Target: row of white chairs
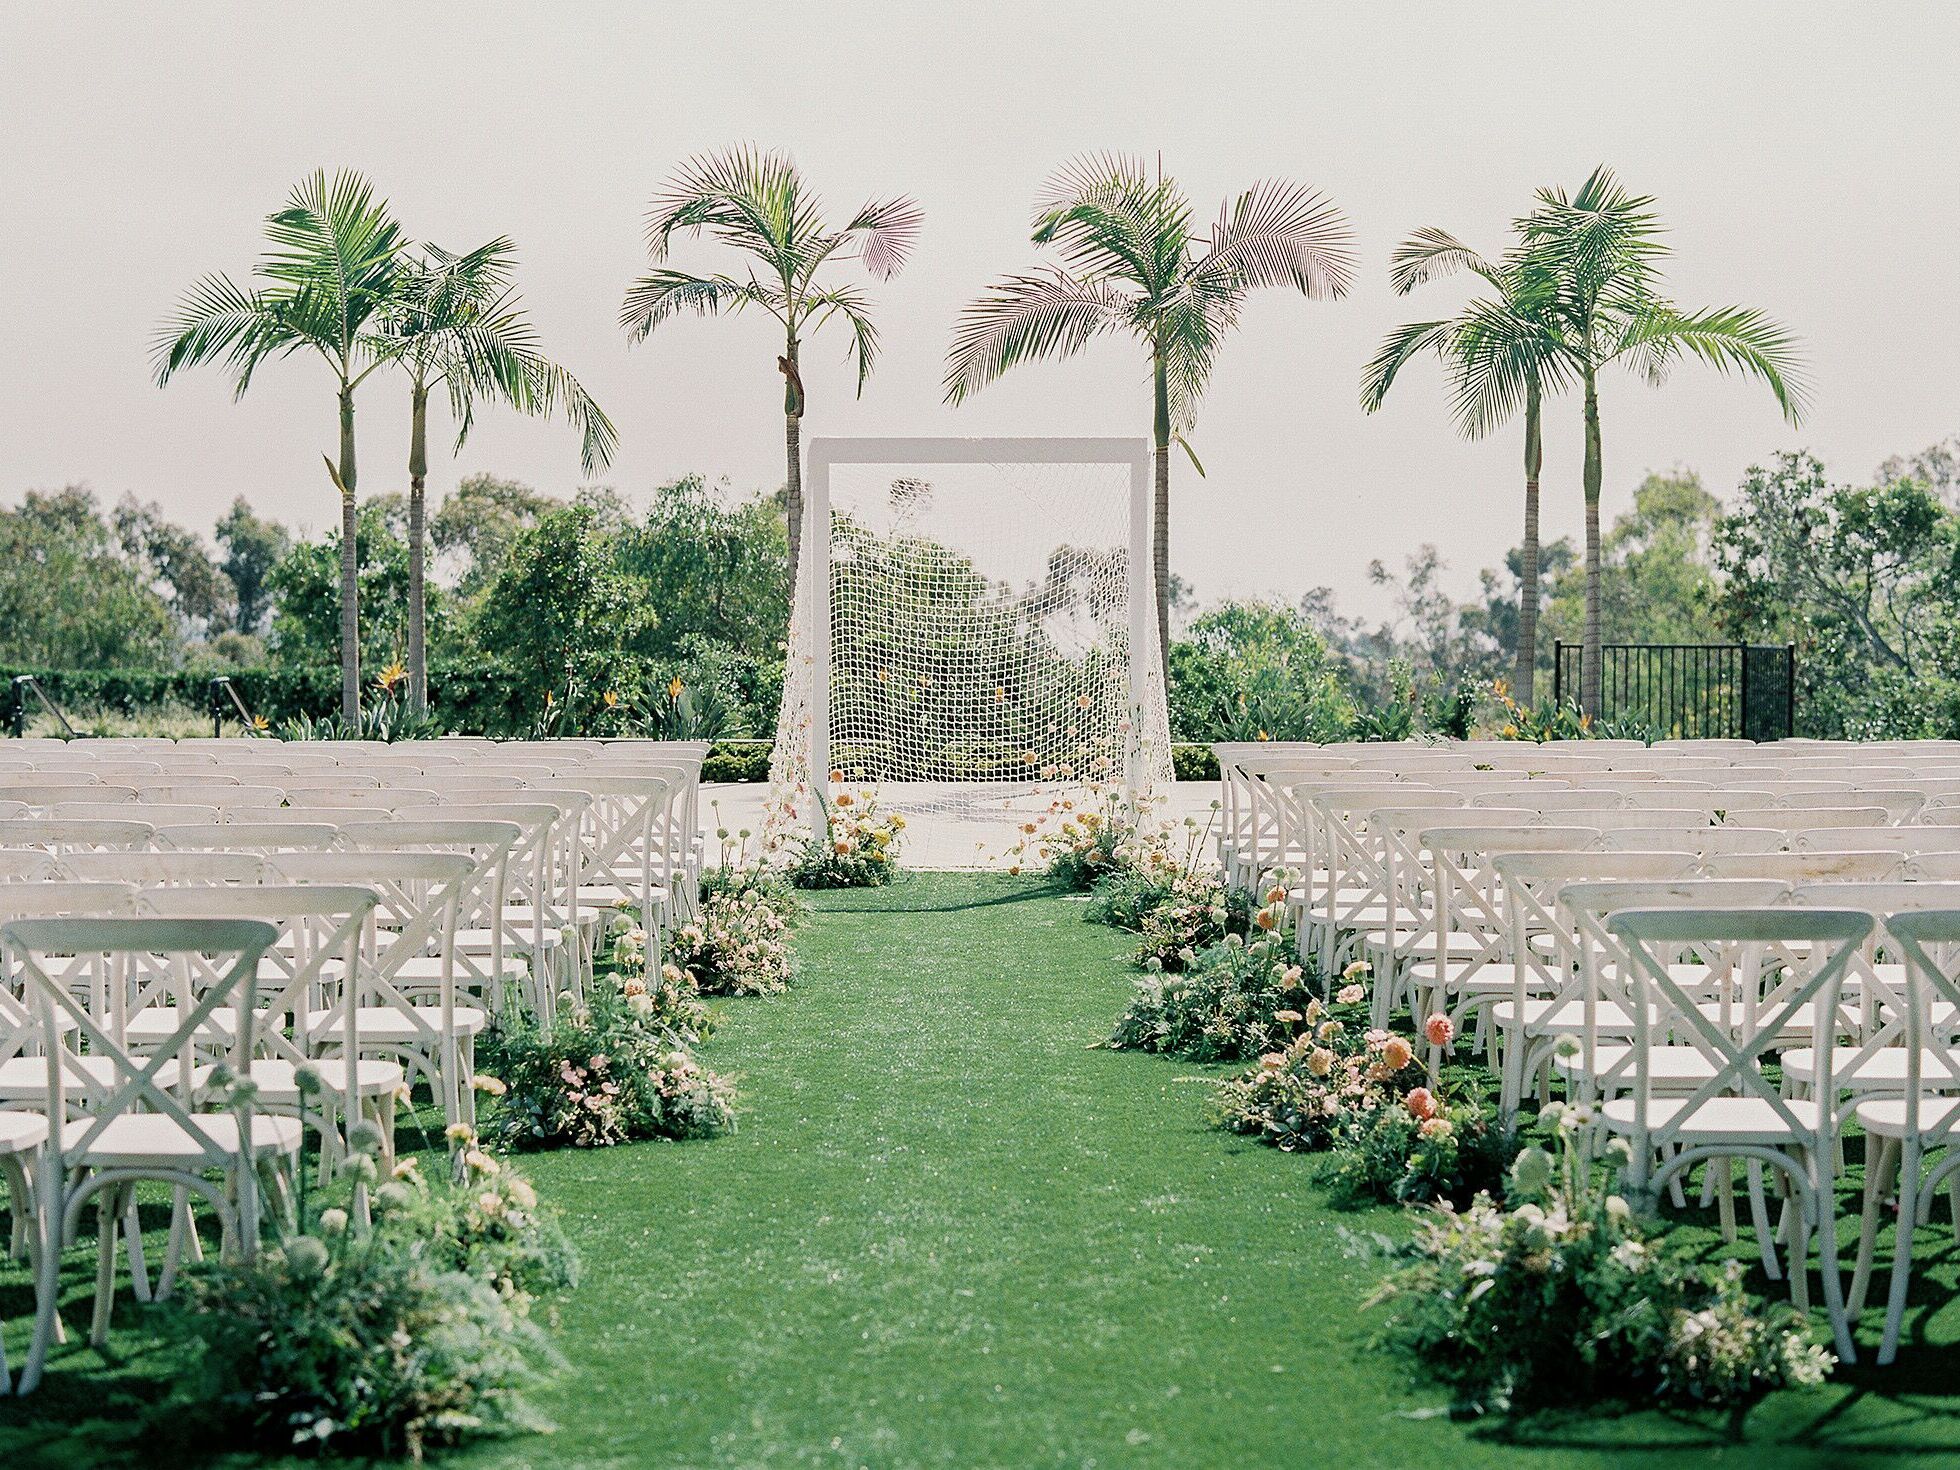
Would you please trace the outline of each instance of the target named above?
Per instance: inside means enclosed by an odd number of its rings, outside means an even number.
[[[120,1239],[139,1298],[169,1291],[180,1260],[199,1249],[191,1202],[216,1210],[227,1249],[251,1249],[263,1190],[282,1208],[308,1129],[319,1136],[323,1168],[348,1150],[354,1124],[368,1122],[391,1147],[396,1100],[414,1080],[427,1080],[447,1122],[474,1125],[474,1040],[514,989],[547,1015],[559,988],[582,984],[607,918],[630,904],[650,932],[691,912],[703,863],[697,808],[701,746],[488,746],[397,754],[348,745],[328,752],[230,740],[224,770],[198,765],[195,751],[156,747],[149,772],[102,743],[32,751],[35,770],[0,770],[15,806],[0,805],[0,922],[10,921],[0,997],[0,1173],[10,1187],[16,1249],[36,1257],[39,1318],[21,1388],[33,1387],[60,1321],[52,1309],[52,1273],[87,1201],[96,1203],[99,1265],[94,1338],[106,1334]],[[167,1182],[176,1201],[166,1258],[153,1283],[133,1208],[141,1180]],[[211,1138],[213,1117],[233,1117],[209,1086],[220,1061],[254,1084],[248,1129]],[[294,769],[325,757],[343,762],[326,781],[302,780]]]
[[[1305,951],[1332,972],[1352,956],[1368,959],[1377,1020],[1405,1002],[1419,1018],[1440,1011],[1493,1056],[1507,1112],[1557,1094],[1596,1105],[1602,1126],[1629,1138],[1629,1184],[1682,1199],[1682,1176],[1700,1167],[1704,1194],[1733,1232],[1732,1166],[1742,1165],[1766,1269],[1779,1273],[1774,1240],[1787,1245],[1792,1292],[1804,1299],[1810,1242],[1821,1252],[1826,1304],[1843,1354],[1870,1280],[1876,1228],[1894,1179],[1904,1204],[1880,1361],[1897,1352],[1913,1231],[1942,1184],[1960,1194],[1960,1149],[1945,1148],[1960,1100],[1960,997],[1951,974],[1960,939],[1960,747],[1870,749],[1647,747],[1588,742],[1570,747],[1369,746],[1340,751],[1221,746],[1221,861],[1231,882],[1262,890],[1285,871]],[[1844,1133],[1855,1119],[1870,1140],[1860,1247],[1849,1294],[1837,1275],[1834,1194]],[[1912,953],[1914,924],[1931,934],[1944,916],[1954,931]],[[1782,1196],[1782,1217],[1771,1230],[1767,1193]]]

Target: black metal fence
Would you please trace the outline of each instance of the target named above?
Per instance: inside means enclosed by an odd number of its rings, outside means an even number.
[[[1788,738],[1795,733],[1795,645],[1699,644],[1605,644],[1601,651],[1601,717],[1636,721],[1657,738],[1744,738],[1760,741]],[[1554,700],[1559,703],[1577,699],[1581,685],[1581,645],[1559,641],[1554,644]]]

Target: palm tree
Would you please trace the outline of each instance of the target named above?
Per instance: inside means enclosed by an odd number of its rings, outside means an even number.
[[[408,519],[409,561],[407,671],[411,706],[419,711],[427,707],[427,674],[425,625],[427,428],[430,391],[446,388],[459,449],[470,432],[478,399],[488,398],[532,415],[549,416],[561,407],[582,434],[582,466],[588,476],[609,464],[618,439],[614,425],[571,374],[542,355],[536,334],[511,281],[516,246],[501,236],[471,251],[456,255],[430,244],[404,262],[399,296],[389,315],[388,328],[409,381],[411,398]]]
[[[1542,460],[1542,404],[1547,391],[1563,386],[1568,369],[1549,311],[1550,282],[1516,254],[1492,263],[1441,229],[1424,228],[1398,247],[1391,258],[1390,282],[1400,295],[1431,279],[1465,269],[1479,276],[1496,294],[1471,301],[1452,319],[1407,324],[1392,331],[1364,370],[1361,397],[1365,412],[1378,410],[1402,367],[1413,357],[1433,351],[1445,361],[1452,379],[1452,411],[1460,432],[1470,439],[1482,438],[1523,410],[1525,511],[1520,574],[1520,604],[1514,684],[1521,702],[1534,703],[1540,555],[1539,513]]]
[[[633,342],[642,341],[661,323],[684,309],[708,316],[757,306],[783,328],[785,345],[777,365],[785,380],[786,504],[789,567],[793,584],[798,569],[803,513],[799,426],[809,403],[800,367],[803,344],[835,318],[849,325],[860,396],[879,349],[869,301],[854,284],[818,281],[829,268],[856,262],[879,281],[893,278],[905,265],[923,218],[917,203],[904,197],[868,203],[840,230],[824,222],[821,204],[787,155],[742,146],[692,159],[682,166],[653,200],[647,227],[648,250],[655,268],[629,286],[619,320]],[[696,274],[663,266],[675,234],[705,231],[751,258],[745,276]]]
[[[1651,196],[1632,196],[1603,165],[1570,197],[1558,189],[1540,190],[1536,209],[1518,222],[1524,268],[1546,279],[1551,294],[1545,309],[1568,369],[1583,385],[1586,588],[1580,699],[1582,710],[1597,716],[1601,699],[1600,555],[1599,503],[1603,465],[1597,381],[1602,370],[1621,360],[1657,386],[1684,355],[1691,355],[1723,372],[1739,372],[1765,382],[1790,423],[1799,422],[1804,406],[1797,339],[1760,311],[1735,305],[1684,313],[1662,295],[1659,262],[1668,252]]]
[[[1194,231],[1191,205],[1175,180],[1150,180],[1140,159],[1104,154],[1076,160],[1051,180],[1033,215],[1032,243],[1056,248],[1063,264],[1048,270],[1006,277],[963,311],[948,360],[945,398],[956,404],[1020,362],[1073,355],[1099,334],[1124,331],[1149,349],[1155,458],[1153,553],[1160,659],[1167,672],[1170,580],[1168,542],[1170,444],[1177,440],[1203,475],[1188,439],[1217,354],[1251,289],[1287,285],[1316,300],[1341,296],[1353,279],[1353,238],[1340,211],[1316,191],[1280,179],[1257,184],[1223,207],[1209,236]]]
[[[255,270],[263,283],[247,290],[220,273],[197,282],[154,342],[158,385],[166,384],[179,369],[222,357],[234,375],[235,397],[244,396],[260,363],[301,353],[316,354],[328,364],[336,384],[339,418],[338,459],[327,457],[327,471],[341,499],[341,587],[342,711],[348,721],[358,719],[360,690],[357,599],[355,391],[374,371],[391,361],[400,344],[381,332],[382,320],[395,299],[402,276],[400,256],[406,242],[388,206],[358,172],[316,173],[295,188],[284,208],[267,218],[266,233],[271,249]]]

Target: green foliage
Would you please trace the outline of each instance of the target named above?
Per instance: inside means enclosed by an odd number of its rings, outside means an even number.
[[[548,1024],[520,1014],[501,1015],[479,1044],[480,1067],[498,1078],[505,1088],[487,1129],[510,1146],[519,1148],[602,1147],[644,1138],[702,1139],[730,1131],[735,1124],[733,1083],[701,1067],[689,1050],[701,1034],[703,1019],[692,984],[672,972],[647,983],[636,975],[596,977],[583,999],[565,996]]]
[[[1344,1114],[1333,1135],[1329,1165],[1322,1178],[1337,1201],[1351,1207],[1375,1203],[1428,1204],[1443,1200],[1465,1206],[1480,1192],[1499,1191],[1519,1147],[1515,1133],[1502,1127],[1492,1109],[1472,1103],[1446,1104],[1432,1097],[1420,1105],[1431,1114],[1420,1118],[1403,1097]]]
[[[180,1391],[180,1402],[222,1438],[237,1438],[270,1452],[297,1450],[419,1456],[425,1447],[454,1442],[479,1432],[547,1427],[523,1395],[561,1362],[542,1332],[487,1282],[463,1271],[442,1269],[386,1229],[359,1236],[343,1226],[327,1239],[299,1235],[245,1263],[221,1263],[196,1276],[165,1310],[166,1331],[195,1348],[195,1365]]]
[[[267,576],[267,587],[276,604],[272,622],[272,646],[282,665],[326,665],[336,660],[339,651],[341,590],[340,534],[337,526],[315,541],[296,541]],[[405,650],[407,625],[408,549],[403,530],[401,501],[393,497],[374,497],[359,509],[356,538],[362,663],[378,667],[397,661]],[[432,640],[442,635],[446,614],[443,598],[432,591],[428,612]]]
[[[1250,926],[1249,900],[1242,890],[1226,888],[1214,873],[1200,870],[1187,863],[1168,861],[1120,868],[1096,880],[1083,916],[1088,920],[1128,930],[1138,935],[1137,963],[1173,972],[1184,970],[1200,951],[1206,950],[1230,933],[1244,935]]]
[[[610,690],[612,666],[621,653],[643,649],[643,639],[657,621],[640,585],[623,572],[591,506],[577,505],[552,510],[516,539],[488,590],[477,620],[477,639],[507,662],[514,685],[533,690],[540,700],[545,691]]]
[[[1174,743],[1171,750],[1174,779],[1181,782],[1215,782],[1221,777],[1216,755],[1209,744]],[[1177,657],[1173,649],[1173,661]]]
[[[1173,738],[1189,740],[1339,740],[1354,719],[1354,707],[1339,682],[1325,642],[1301,612],[1276,603],[1234,601],[1206,611],[1193,620],[1186,635],[1171,646],[1169,705]]]
[[[1211,1104],[1215,1124],[1285,1151],[1320,1151],[1331,1147],[1345,1125],[1393,1105],[1424,1114],[1436,1103],[1425,1085],[1427,1078],[1412,1041],[1404,1035],[1369,1028],[1367,990],[1349,974],[1330,999],[1294,1000],[1286,1013],[1292,1018],[1285,1029],[1270,1033],[1252,1070],[1218,1084]],[[1250,1047],[1237,1055],[1254,1055]]]
[[[0,661],[29,667],[98,668],[128,664],[158,666],[174,662],[176,639],[169,606],[149,585],[149,576],[121,553],[92,493],[78,486],[51,494],[29,490],[19,508],[0,510]]]
[[[224,554],[220,567],[232,586],[236,631],[257,636],[269,630],[273,603],[273,590],[268,579],[290,549],[291,537],[286,528],[257,514],[241,495],[217,523],[215,536]]]
[[[509,1161],[492,1156],[471,1142],[460,1154],[461,1174],[442,1166],[426,1176],[415,1156],[404,1157],[391,1180],[380,1185],[374,1196],[375,1227],[384,1242],[442,1272],[460,1273],[489,1287],[519,1315],[527,1315],[533,1299],[577,1285],[581,1263],[554,1206],[541,1202],[530,1181]],[[500,1088],[501,1084],[479,1077],[479,1088]]]
[[[1650,1239],[1623,1199],[1605,1193],[1581,1137],[1593,1119],[1553,1108],[1556,1155],[1536,1147],[1524,1149],[1511,1168],[1514,1208],[1503,1209],[1486,1193],[1461,1214],[1445,1208],[1431,1214],[1372,1299],[1391,1308],[1379,1342],[1451,1392],[1456,1407],[1469,1411],[1662,1398],[1743,1405],[1775,1388],[1818,1383],[1833,1359],[1810,1340],[1806,1323],[1785,1305],[1762,1309],[1742,1287],[1739,1265],[1715,1276]]]
[[[1307,972],[1293,959],[1291,935],[1284,929],[1286,905],[1282,886],[1277,897],[1252,914],[1249,938],[1232,933],[1187,959],[1181,973],[1170,973],[1152,960],[1109,1040],[1111,1048],[1186,1056],[1197,1061],[1235,1061],[1288,1045],[1300,1032],[1310,1007]]]
[[[1747,471],[1736,508],[1715,527],[1716,561],[1728,578],[1720,599],[1724,618],[1738,637],[1797,644],[1799,734],[1821,738],[1914,738],[1960,731],[1960,517],[1922,480],[1909,475],[1868,486],[1832,485],[1816,457],[1798,451]]]
[[[618,555],[622,568],[645,584],[649,600],[661,613],[650,647],[657,653],[680,654],[698,660],[702,649],[717,649],[767,662],[780,662],[787,637],[790,595],[786,532],[780,505],[772,498],[731,499],[713,490],[697,474],[657,488],[643,520],[623,531]]]
[[[445,732],[442,722],[435,714],[414,709],[408,698],[406,683],[397,676],[399,665],[385,672],[374,696],[362,703],[357,720],[349,721],[334,713],[317,719],[303,712],[281,723],[276,730],[279,739],[299,741],[322,740],[358,740],[392,742],[436,739]]]

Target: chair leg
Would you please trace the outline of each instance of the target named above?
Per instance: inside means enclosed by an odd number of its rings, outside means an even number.
[[[1893,1160],[1894,1142],[1887,1138],[1868,1135],[1865,1179],[1862,1204],[1860,1236],[1854,1268],[1851,1292],[1846,1305],[1847,1316],[1854,1322],[1861,1316],[1867,1298],[1882,1208]]]
[[[1920,1150],[1916,1139],[1908,1137],[1901,1140],[1895,1247],[1888,1293],[1887,1315],[1877,1361],[1880,1366],[1889,1365],[1896,1357],[1907,1302],[1913,1242],[1918,1213],[1917,1201],[1920,1175]]]
[[[150,1280],[134,1186],[125,1186],[123,1193],[122,1218],[126,1252],[128,1257],[134,1299],[142,1304],[155,1299]]]
[[[115,1262],[119,1218],[114,1199],[117,1190],[111,1187],[100,1190],[96,1196],[98,1223],[98,1267],[90,1336],[90,1345],[99,1348],[106,1343],[111,1319],[115,1282]]]
[[[65,1243],[65,1170],[50,1150],[43,1158],[36,1195],[40,1228],[36,1278],[36,1322],[28,1355],[15,1389],[18,1394],[30,1393],[39,1384],[47,1356],[61,1326],[58,1312],[62,1248]]]
[[[1781,1270],[1774,1236],[1770,1223],[1761,1161],[1751,1158],[1746,1163],[1752,1222],[1757,1236],[1759,1251],[1766,1275],[1771,1280],[1781,1279]]]

